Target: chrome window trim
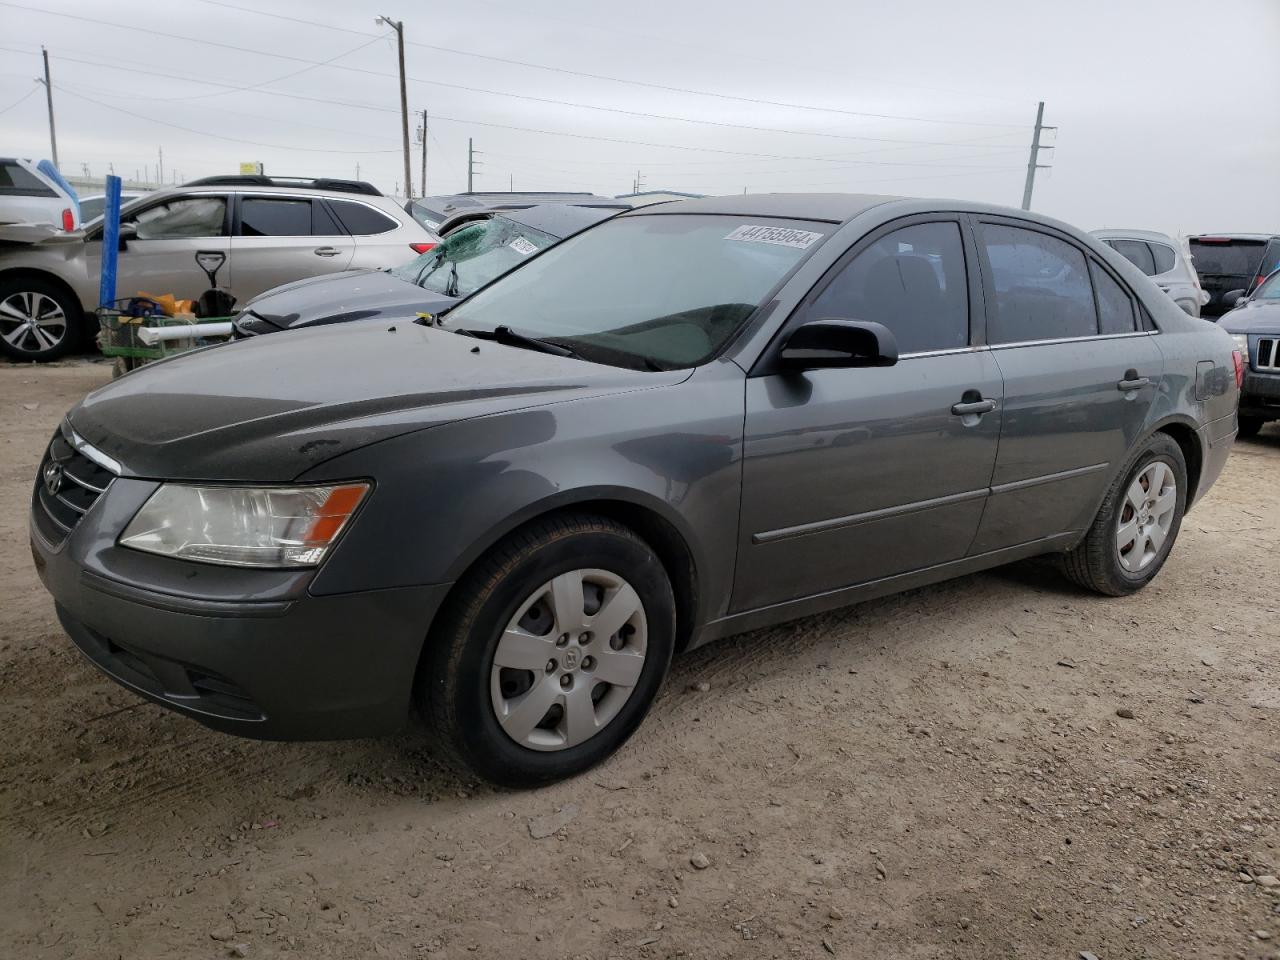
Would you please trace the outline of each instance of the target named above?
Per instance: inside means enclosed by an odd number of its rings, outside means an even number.
[[[1032,346],[1037,346],[1119,339],[1154,336],[1159,334],[1159,330],[1152,331],[1136,331],[1117,334],[1101,334],[1087,336],[1024,341],[988,345],[991,350],[999,350]]]

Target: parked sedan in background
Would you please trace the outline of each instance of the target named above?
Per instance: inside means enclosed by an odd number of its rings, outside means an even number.
[[[1241,394],[1239,414],[1239,429],[1241,436],[1250,437],[1256,435],[1267,422],[1280,419],[1280,270],[1276,270],[1250,295],[1237,301],[1234,308],[1221,317],[1220,324],[1233,338],[1247,365]]]
[[[1165,234],[1153,231],[1117,229],[1092,230],[1092,235],[1118,252],[1132,263],[1145,275],[1149,277],[1182,309],[1191,316],[1199,317],[1203,306],[1210,298],[1201,288],[1199,279],[1188,254],[1184,253],[1174,239]]]
[[[404,207],[416,220],[428,229],[439,233],[447,220],[466,212],[523,209],[534,205],[559,204],[606,208],[616,211],[628,209],[633,205],[623,200],[582,192],[475,191],[457,194],[426,197],[408,201]]]
[[[1216,234],[1189,237],[1189,247],[1193,263],[1203,288],[1211,297],[1202,310],[1205,317],[1217,318],[1232,308],[1238,296],[1247,295],[1271,272],[1280,266],[1280,236],[1265,234]]]
[[[432,246],[437,239],[371,185],[362,182],[252,176],[210,177],[154,193],[130,206],[121,216],[117,295],[122,298],[144,293],[194,299],[210,286],[208,279],[195,254],[215,250],[228,258],[217,275],[218,285],[242,301],[287,281],[361,267],[396,267]],[[81,234],[59,235],[45,241],[0,249],[0,350],[19,360],[47,360],[62,355],[93,332],[92,311],[98,305],[103,225],[100,219]]]
[[[617,210],[556,204],[499,212],[487,210],[456,216],[440,226],[447,235],[437,246],[403,266],[384,271],[364,270],[302,280],[270,290],[245,305],[234,321],[236,338],[382,316],[412,317],[418,313],[440,313],[455,304],[458,300],[557,242],[616,214]]]
[[[46,451],[31,498],[33,560],[75,645],[102,671],[144,696],[225,732],[284,739],[375,735],[402,726],[415,703],[431,722],[441,751],[497,783],[526,786],[574,775],[607,756],[635,732],[654,700],[674,653],[732,634],[1037,555],[1056,554],[1077,585],[1110,596],[1134,593],[1153,580],[1173,548],[1184,514],[1215,482],[1232,446],[1239,381],[1230,336],[1181,312],[1126,260],[1078,230],[1034,213],[964,202],[844,195],[760,195],[671,202],[624,213],[560,243],[467,298],[439,323],[343,324],[195,352],[144,368],[95,391],[72,409]]]

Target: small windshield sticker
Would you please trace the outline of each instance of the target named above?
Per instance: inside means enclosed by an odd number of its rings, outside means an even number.
[[[523,256],[527,256],[537,251],[538,247],[524,237],[516,237],[508,246]]]
[[[762,225],[744,225],[737,228],[725,237],[725,240],[758,242],[782,245],[799,249],[805,249],[824,236],[819,233],[790,228],[775,227]]]

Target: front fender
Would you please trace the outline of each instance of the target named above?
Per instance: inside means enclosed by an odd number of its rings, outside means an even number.
[[[582,401],[572,401],[460,421],[386,440],[335,458],[297,478],[309,482],[364,475],[375,479],[375,491],[311,585],[313,595],[455,581],[488,549],[520,525],[540,515],[578,503],[605,500],[647,510],[669,523],[683,537],[697,567],[704,616],[717,616],[728,607],[736,551],[743,425],[744,374],[733,364],[715,364],[682,383]]]

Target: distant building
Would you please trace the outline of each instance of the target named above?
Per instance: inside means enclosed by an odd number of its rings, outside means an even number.
[[[642,191],[642,192],[619,195],[614,199],[626,201],[634,206],[641,206],[654,203],[677,200],[701,198],[706,195],[701,194],[673,191]]]

